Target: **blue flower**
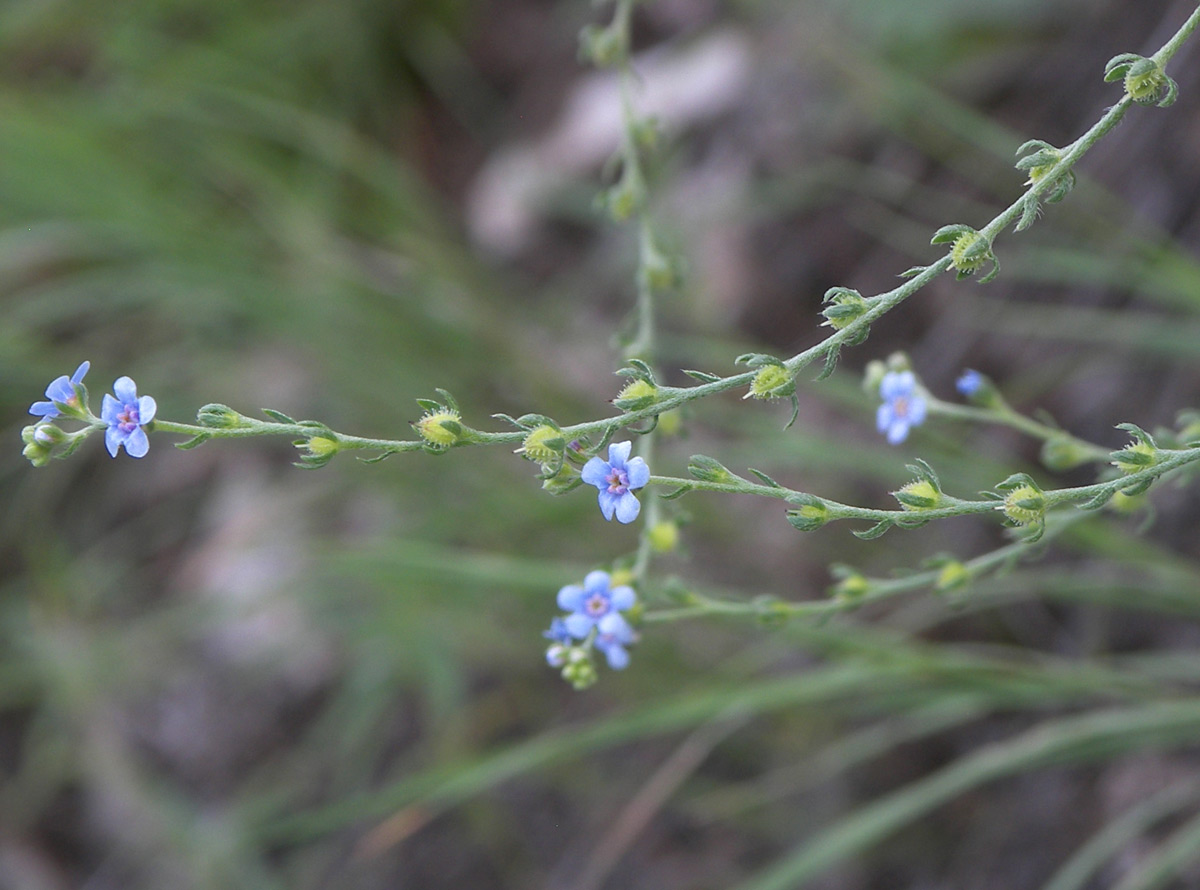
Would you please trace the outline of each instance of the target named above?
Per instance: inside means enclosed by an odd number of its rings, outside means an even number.
[[[70,378],[64,375],[57,378],[49,384],[45,392],[48,401],[41,401],[33,403],[29,410],[30,414],[50,420],[62,415],[55,402],[65,404],[74,408],[80,407],[78,397],[74,388],[75,384],[80,384],[90,367],[90,361],[83,361]]]
[[[566,627],[564,620],[556,616],[552,621],[549,629],[543,632],[543,637],[552,641],[546,652],[546,659],[549,666],[559,668],[565,665],[572,638]]]
[[[619,619],[619,624],[608,622],[609,630],[604,629],[607,619],[602,619],[594,643],[595,647],[604,653],[611,669],[621,670],[629,665],[629,655],[625,646],[635,641],[636,635],[630,626],[618,615],[614,614],[608,618]]]
[[[892,371],[884,375],[880,385],[880,396],[884,401],[877,410],[877,428],[881,433],[885,433],[890,444],[897,445],[906,439],[911,428],[920,425],[926,417],[927,406],[924,398],[917,390],[915,375],[910,371]]]
[[[956,382],[957,391],[966,398],[970,398],[978,392],[984,384],[984,379],[982,374],[976,370],[966,369],[958,378]]]
[[[646,485],[650,477],[650,470],[642,457],[629,458],[632,441],[610,444],[608,462],[597,456],[590,459],[581,472],[581,477],[584,482],[599,489],[599,506],[606,520],[611,520],[614,514],[620,523],[629,523],[635,520],[640,510],[640,504],[632,491]]]
[[[557,602],[560,608],[571,613],[562,620],[563,629],[574,638],[585,639],[594,628],[601,634],[633,634],[620,612],[630,609],[637,601],[636,593],[631,587],[623,585],[612,588],[610,575],[602,571],[593,571],[586,576],[582,585],[567,585],[558,591]]]
[[[148,452],[149,442],[143,426],[152,421],[156,413],[156,401],[150,396],[137,397],[136,383],[126,375],[114,382],[114,395],[104,394],[101,417],[108,427],[105,433],[105,444],[111,456],[115,458],[122,444],[130,457],[141,458]]]

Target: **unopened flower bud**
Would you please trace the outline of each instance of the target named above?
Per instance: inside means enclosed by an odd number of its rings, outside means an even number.
[[[583,28],[580,33],[580,58],[600,68],[610,67],[618,62],[626,51],[622,37],[623,33],[613,28],[590,25]]]
[[[1089,458],[1088,453],[1073,439],[1065,435],[1048,439],[1042,446],[1040,455],[1043,465],[1052,470],[1059,471],[1065,471],[1081,465],[1087,462]]]
[[[934,585],[936,590],[940,592],[946,592],[959,589],[967,585],[971,577],[970,571],[961,561],[951,560],[942,565]]]
[[[725,467],[713,458],[703,455],[692,455],[689,459],[687,468],[690,475],[694,478],[701,481],[726,484],[735,481],[735,476]]]
[[[578,647],[571,647],[566,654],[566,664],[562,667],[561,676],[577,690],[582,690],[594,685],[598,678],[597,671],[591,659],[585,651]]]
[[[213,403],[204,406],[197,412],[197,421],[199,425],[210,428],[225,429],[239,428],[248,424],[245,417],[233,409],[223,404]]]
[[[668,553],[674,551],[678,546],[680,536],[678,525],[672,521],[663,521],[656,524],[648,530],[647,535],[650,546],[655,553]]]
[[[813,531],[825,525],[829,520],[829,511],[827,505],[821,499],[811,495],[801,495],[789,498],[789,502],[799,504],[798,509],[787,511],[787,519],[792,526],[801,531]]]

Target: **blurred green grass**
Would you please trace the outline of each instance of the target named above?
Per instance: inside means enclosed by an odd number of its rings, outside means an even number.
[[[598,526],[592,498],[543,496],[526,465],[497,450],[397,457],[370,467],[347,461],[310,475],[291,469],[288,443],[214,444],[180,455],[158,437],[142,465],[89,452],[33,473],[15,448],[27,407],[51,378],[91,358],[93,396],[127,372],[177,420],[209,401],[276,408],[361,434],[402,435],[435,385],[453,390],[470,417],[539,410],[569,422],[604,412],[616,380],[579,387],[580,367],[608,367],[633,264],[611,263],[626,243],[598,220],[541,245],[549,277],[481,256],[468,245],[446,153],[486,157],[519,130],[502,105],[516,88],[476,65],[511,24],[538,22],[530,54],[569,59],[572,31],[592,13],[586,4],[183,1],[121,4],[11,2],[0,13],[0,397],[9,447],[0,458],[7,510],[0,526],[0,860],[27,854],[37,865],[23,886],[242,887],[569,885],[579,864],[604,861],[588,842],[628,817],[624,807],[704,727],[739,725],[665,803],[649,833],[612,866],[611,886],[790,886],[925,816],[937,803],[1010,773],[1194,746],[1196,662],[1177,624],[1195,619],[1196,555],[1167,539],[1130,542],[1133,522],[1098,519],[1066,538],[1057,561],[1015,568],[961,603],[926,596],[820,627],[765,628],[730,622],[648,627],[630,669],[577,696],[541,664],[540,637],[558,587],[635,545],[634,530]],[[740,4],[738,27],[815,51],[804,68],[833,81],[823,161],[765,173],[705,223],[752,224],[787,236],[846,205],[845,222],[867,278],[923,258],[929,224],[982,215],[1015,192],[1009,152],[1028,135],[994,124],[961,82],[1056,44],[1081,3],[884,4],[860,0],[830,24],[818,5]],[[679,467],[698,450],[834,497],[886,505],[907,457],[877,440],[853,367],[894,347],[936,362],[932,330],[967,353],[980,327],[1029,342],[1073,340],[1083,352],[1058,359],[1079,375],[1089,352],[1168,364],[1194,358],[1195,247],[1131,211],[1124,196],[1087,181],[1027,236],[998,245],[1015,285],[910,309],[922,335],[889,320],[829,383],[802,386],[806,419],[787,434],[772,410],[728,401],[696,407],[660,459]],[[882,575],[944,549],[977,552],[1000,542],[996,530],[967,524],[858,543],[840,526],[799,538],[774,506],[687,497],[686,554],[663,558],[661,570],[741,596],[820,597],[836,560]],[[912,443],[959,491],[974,491],[1033,461],[1030,448],[931,424]],[[692,286],[666,301],[663,364],[725,371],[754,333],[709,327]],[[913,882],[969,830],[943,814],[941,841],[911,829],[860,862],[875,878],[837,871],[840,887],[878,886],[892,863]],[[1140,310],[1121,305],[999,305],[1045,285],[1116,290]],[[1021,400],[1035,406],[1072,374],[1039,373],[1014,349],[1008,365]],[[1035,852],[1045,880],[1095,826],[1081,823]],[[920,166],[890,165],[855,147],[893,141]],[[668,156],[661,190],[694,159]],[[700,239],[679,221],[685,251]]]

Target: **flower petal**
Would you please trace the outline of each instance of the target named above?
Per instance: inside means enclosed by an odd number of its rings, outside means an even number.
[[[618,497],[606,489],[599,490],[598,502],[602,513],[607,521],[611,521],[618,505]],[[627,492],[626,496],[632,497]]]
[[[137,401],[136,383],[129,377],[123,376],[114,381],[113,392],[123,405],[133,403]]]
[[[124,444],[126,452],[129,456],[136,458],[144,457],[148,453],[149,447],[148,437],[144,430],[139,426],[132,431],[125,440]]]
[[[71,383],[76,384],[81,383],[84,377],[90,368],[90,361],[83,361],[78,367],[70,379]]]
[[[631,608],[638,600],[635,592],[631,587],[624,585],[612,588],[610,596],[613,609],[621,611]]]
[[[75,395],[71,381],[64,375],[52,381],[48,386],[45,393],[48,398],[54,401],[62,402],[66,402]]]
[[[606,488],[608,484],[606,477],[610,470],[609,464],[600,457],[593,457],[584,466],[580,475],[583,482],[601,488]]]
[[[579,611],[582,607],[583,600],[585,595],[584,589],[578,585],[568,585],[561,588],[557,595],[557,603],[559,607],[565,611],[572,612]]]
[[[629,481],[628,488],[632,490],[644,487],[648,483],[651,474],[648,466],[642,457],[636,457],[627,462],[627,472]]]
[[[880,396],[887,400],[908,396],[912,392],[915,385],[915,375],[910,371],[898,372],[894,371],[886,373],[880,384]]]
[[[612,443],[609,448],[609,462],[614,468],[619,467],[623,467],[628,459],[632,448],[632,440],[618,443]]]
[[[138,399],[139,420],[140,424],[144,425],[152,421],[155,417],[157,408],[155,398],[148,396],[143,396]]]
[[[607,595],[611,580],[609,573],[599,570],[595,570],[586,574],[583,584],[583,589],[586,594],[602,593]]]
[[[877,412],[877,430],[881,433],[887,432],[892,425],[895,419],[895,414],[890,402],[885,402],[878,407]]]
[[[586,615],[577,612],[564,617],[564,625],[568,633],[578,639],[583,639],[587,637],[595,624],[595,621]]]
[[[111,395],[106,393],[103,397],[101,412],[101,419],[107,424],[111,426],[118,422],[117,415],[120,411],[122,407],[121,403]]]
[[[605,655],[610,668],[614,670],[622,670],[628,666],[630,660],[628,652],[618,643],[614,643],[601,647]]]
[[[618,497],[609,495],[616,498],[616,517],[619,522],[626,524],[633,522],[637,517],[640,511],[640,504],[636,497],[630,492],[627,491]]]
[[[55,404],[51,401],[39,401],[32,404],[28,412],[29,414],[50,419],[57,417],[60,413]]]
[[[109,426],[105,432],[105,445],[111,457],[116,458],[120,446],[126,437],[116,426]]]
[[[911,426],[917,426],[922,424],[926,417],[927,411],[927,405],[926,400],[919,395],[914,395],[909,399],[908,421]]]
[[[613,638],[623,643],[632,642],[635,638],[635,634],[632,628],[622,615],[611,611],[597,622],[597,628],[600,633]]]
[[[893,445],[897,445],[901,443],[907,438],[910,428],[910,423],[904,419],[896,418],[889,427],[887,431],[887,441]]]

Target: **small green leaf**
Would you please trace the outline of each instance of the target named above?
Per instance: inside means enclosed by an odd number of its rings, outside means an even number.
[[[212,437],[208,434],[202,433],[186,441],[175,444],[175,447],[181,450],[189,450],[198,446],[209,440]]]
[[[868,529],[859,531],[858,530],[851,532],[857,537],[863,540],[873,540],[880,537],[893,527],[893,521],[885,519]]]

